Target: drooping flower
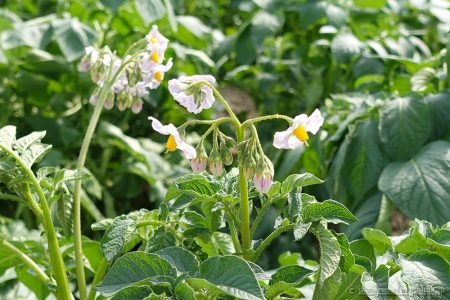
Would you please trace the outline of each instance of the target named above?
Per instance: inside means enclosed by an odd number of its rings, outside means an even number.
[[[253,180],[255,188],[261,193],[265,193],[269,190],[272,185],[273,181],[273,175],[269,172],[258,172],[254,174]]]
[[[145,75],[144,74],[143,81],[144,81],[146,86],[150,89],[156,89],[160,85],[164,78],[166,72],[170,70],[173,65],[173,61],[171,57],[167,62],[166,64],[160,64],[153,68],[152,72],[151,72]]]
[[[148,47],[153,47],[158,46],[167,47],[169,40],[166,38],[159,32],[158,27],[157,25],[153,25],[149,33],[147,34],[145,38],[148,44]]]
[[[269,190],[273,183],[274,170],[273,165],[269,158],[268,157],[264,155],[264,157],[260,159],[256,170],[254,174],[253,181],[255,188],[261,193],[265,193]]]
[[[193,147],[182,140],[179,133],[177,129],[173,124],[163,125],[160,121],[152,117],[147,118],[152,122],[152,128],[159,133],[165,135],[169,135],[168,139],[166,143],[167,150],[170,152],[174,151],[177,149],[181,150],[186,158],[187,159],[194,159],[196,155],[196,151]]]
[[[194,173],[199,173],[205,171],[208,161],[209,160],[205,157],[197,157],[193,159],[192,159],[190,163],[191,163],[191,167]]]
[[[287,130],[275,133],[273,145],[275,148],[282,149],[293,149],[297,148],[301,146],[308,141],[309,137],[308,132],[312,133],[313,135],[317,133],[319,129],[323,124],[324,120],[319,110],[317,108],[309,117],[305,114],[299,115],[294,118],[293,123]]]
[[[194,172],[195,173],[199,173],[205,171],[208,163],[208,157],[202,142],[200,142],[196,150],[196,156],[195,158],[191,160],[191,167]]]
[[[80,69],[83,71],[89,71],[92,79],[99,87],[103,87],[106,80],[114,79],[114,82],[108,82],[112,92],[116,95],[115,99],[108,99],[104,106],[109,109],[114,107],[114,100],[116,100],[117,107],[120,111],[130,108],[135,113],[141,112],[143,103],[141,98],[149,94],[149,89],[155,89],[160,86],[166,72],[171,69],[173,63],[171,57],[164,65],[165,52],[168,46],[169,41],[158,31],[158,27],[155,24],[145,38],[145,49],[139,49],[133,48],[130,54],[122,58],[119,57],[106,46],[102,48],[86,47],[86,54],[80,62]],[[98,95],[92,96],[89,102],[94,105],[98,103]]]
[[[176,101],[180,103],[182,106],[186,107],[189,112],[196,114],[200,113],[203,109],[207,109],[211,107],[215,100],[212,89],[210,87],[203,84],[198,85],[197,83],[201,81],[205,81],[211,84],[215,84],[215,78],[210,75],[195,75],[193,76],[182,76],[178,79],[173,79],[169,81],[169,90],[172,95]]]
[[[209,159],[209,169],[212,175],[216,176],[220,176],[222,174],[223,168],[223,164],[221,156],[217,148],[213,147],[212,151],[210,152]]]

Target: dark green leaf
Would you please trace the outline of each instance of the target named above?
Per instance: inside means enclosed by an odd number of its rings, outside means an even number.
[[[315,175],[308,173],[305,173],[301,174],[294,174],[287,177],[282,184],[281,191],[282,195],[288,193],[294,189],[295,188],[299,188],[299,189],[305,186],[314,185],[323,183],[323,181],[315,176]]]
[[[387,299],[388,293],[387,294],[388,289],[389,269],[384,265],[379,266],[373,275],[366,272],[362,275],[361,282],[364,290],[368,297],[372,300],[383,300]]]
[[[168,247],[155,252],[155,254],[163,258],[174,266],[179,272],[184,273],[188,273],[193,274],[198,270],[199,264],[197,259],[194,254],[187,250],[183,248],[179,247]]]
[[[105,233],[102,239],[101,243],[103,252],[106,260],[111,261],[121,255],[124,249],[124,246],[131,236],[136,227],[135,221],[127,216],[119,216],[114,219],[111,225]]]
[[[250,300],[257,299],[264,299],[261,289],[257,281],[254,273],[245,260],[235,256],[216,256],[208,259],[201,264],[198,278],[192,279],[187,279],[188,283],[193,286],[205,288],[215,293],[225,294],[242,299],[246,299]]]
[[[379,180],[378,186],[396,205],[399,209],[407,215],[412,218],[426,219],[435,224],[445,224],[448,220],[448,211],[450,211],[450,202],[445,199],[450,199],[450,183],[448,179],[448,175],[450,171],[450,143],[442,141],[436,141],[426,145],[421,151],[410,160],[406,162],[398,162],[389,164],[383,171]]]
[[[340,258],[341,253],[339,243],[336,238],[329,229],[325,228],[322,224],[318,223],[317,225],[311,228],[312,233],[316,236],[319,241],[320,247],[320,271],[319,282],[322,283],[329,277],[338,269]]]
[[[380,114],[379,135],[385,151],[393,160],[406,160],[410,158],[422,147],[429,137],[431,132],[431,126],[429,109],[422,99],[412,96],[400,98],[387,102],[383,107]]]
[[[303,212],[303,220],[309,222],[316,221],[322,219],[328,220],[331,222],[340,222],[357,221],[356,217],[342,204],[336,201],[332,200],[325,200],[327,201],[317,203],[313,203],[308,205],[304,207]]]
[[[149,280],[153,278],[164,277],[172,278],[174,280],[177,276],[176,270],[169,262],[155,254],[151,254],[138,251],[125,254],[116,261],[108,272],[101,283],[95,287],[101,293],[108,296],[114,294],[123,289],[134,285],[145,280]]]

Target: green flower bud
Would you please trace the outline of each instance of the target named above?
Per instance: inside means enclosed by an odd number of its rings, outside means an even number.
[[[233,156],[230,148],[223,144],[221,144],[220,151],[221,156],[224,164],[227,165],[231,165],[233,162]]]

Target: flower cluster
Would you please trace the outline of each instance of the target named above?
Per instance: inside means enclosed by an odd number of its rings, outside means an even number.
[[[233,139],[220,132],[217,125],[213,121],[210,129],[202,137],[196,149],[182,140],[179,130],[173,124],[165,125],[153,117],[149,117],[152,123],[153,129],[161,134],[169,136],[166,145],[169,152],[179,149],[184,153],[185,157],[191,161],[192,170],[196,173],[205,171],[208,165],[210,173],[219,177],[223,171],[223,165],[230,165],[233,161],[232,151],[237,148],[239,155],[239,164],[242,168],[243,174],[247,180],[252,180],[256,189],[261,193],[265,193],[272,187],[274,172],[273,164],[264,153],[260,143],[256,129],[253,124],[251,136],[237,145]],[[169,80],[169,90],[176,101],[190,112],[196,114],[212,106],[215,100],[215,91],[212,86],[216,81],[211,75],[198,75],[194,76],[183,76],[178,79]],[[312,134],[316,134],[325,121],[317,109],[309,116],[303,114],[296,116],[293,120],[288,117],[284,117],[292,124],[286,131],[275,132],[273,146],[280,149],[294,149],[306,145],[309,138],[308,132]],[[203,144],[204,139],[210,132],[214,132],[212,151],[208,156]]]
[[[139,113],[142,109],[143,102],[141,98],[149,93],[148,89],[155,89],[161,84],[165,74],[173,65],[171,57],[164,65],[165,53],[168,46],[168,41],[158,30],[155,24],[148,35],[146,36],[144,45],[134,53],[127,55],[122,59],[110,50],[107,46],[103,48],[99,49],[92,47],[86,47],[86,54],[82,59],[80,63],[80,69],[85,72],[89,71],[92,79],[98,86],[92,95],[89,101],[91,104],[96,105],[100,97],[101,92],[105,85],[108,84],[106,99],[103,106],[107,109],[112,109],[117,99],[117,108],[121,111],[130,108],[135,113]]]

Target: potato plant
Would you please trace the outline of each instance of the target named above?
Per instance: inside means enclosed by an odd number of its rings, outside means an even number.
[[[361,231],[363,238],[350,241],[346,235],[337,231],[336,224],[350,224],[358,219],[343,204],[332,199],[320,201],[304,191],[305,187],[323,184],[324,180],[310,173],[292,174],[279,181],[274,180],[274,169],[261,144],[258,130],[263,122],[284,122],[284,130],[274,133],[272,144],[275,148],[289,150],[307,147],[320,136],[320,128],[328,122],[317,108],[310,115],[300,114],[293,117],[280,114],[266,115],[245,119],[238,117],[216,87],[216,79],[210,75],[186,75],[168,81],[169,92],[177,103],[194,115],[220,104],[228,115],[212,119],[191,119],[180,125],[164,124],[153,116],[149,116],[149,127],[166,137],[166,156],[178,150],[190,164],[193,172],[173,179],[159,208],[152,210],[142,209],[112,218],[104,218],[92,224],[92,231],[105,231],[100,242],[82,236],[81,207],[91,175],[84,166],[90,145],[103,109],[130,110],[137,114],[141,112],[143,103],[141,98],[159,87],[174,63],[165,53],[169,42],[154,25],[148,35],[132,44],[121,58],[109,48],[88,47],[80,65],[80,70],[88,72],[97,87],[88,100],[94,107],[80,150],[76,167],[72,170],[49,166],[37,168],[35,164],[46,155],[52,146],[42,143],[46,132],[34,132],[18,138],[15,125],[0,128],[0,200],[21,203],[35,215],[39,231],[17,230],[12,220],[2,219],[0,242],[0,272],[4,272],[7,279],[15,278],[39,299],[46,299],[51,294],[58,299],[261,299],[386,299],[396,297],[403,299],[445,299],[450,297],[450,227],[442,221],[438,226],[419,219],[412,221],[408,230],[400,236],[391,237],[379,229],[365,228]],[[257,262],[271,243],[285,233],[289,233],[293,243],[311,235],[318,241],[319,261],[304,260],[299,253],[286,252],[278,258],[279,266],[276,270],[264,270]],[[277,212],[274,227],[261,239],[254,238],[268,211]],[[447,143],[437,141],[423,151],[434,151],[446,155]],[[205,126],[195,144],[188,138],[188,128]],[[6,285],[4,294],[8,297],[18,291]],[[396,173],[393,167],[406,168],[406,174],[411,166],[390,166],[386,172]],[[390,186],[387,179],[381,186]],[[402,149],[411,155],[412,149]]]

